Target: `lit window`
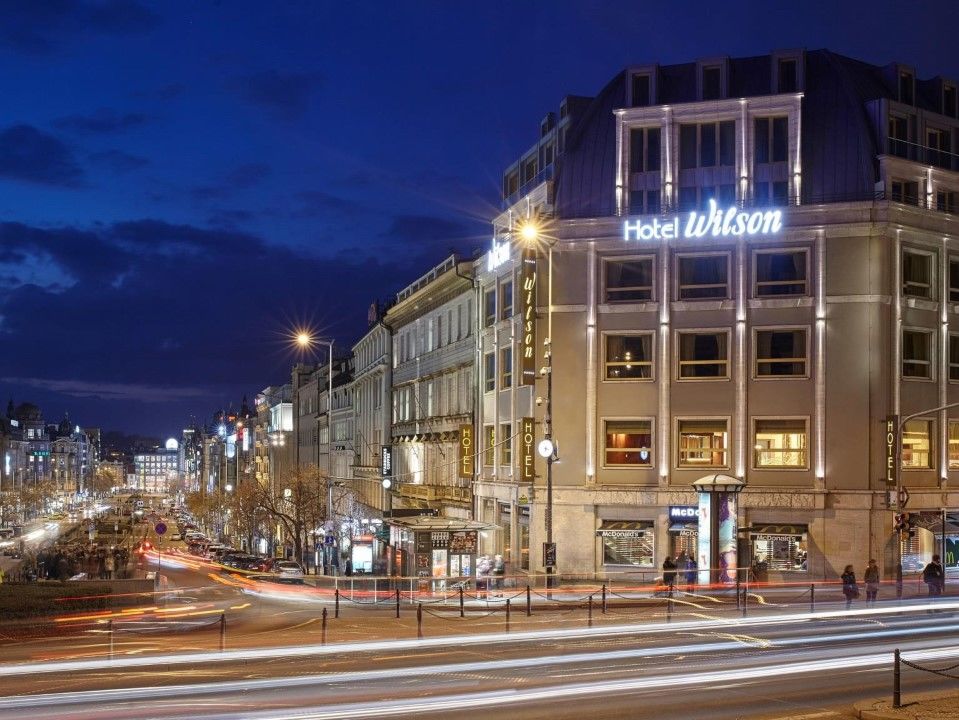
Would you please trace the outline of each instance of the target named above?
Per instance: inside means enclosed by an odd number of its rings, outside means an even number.
[[[807,424],[805,419],[756,419],[754,427],[754,468],[807,468]]]
[[[484,465],[491,466],[495,463],[495,425],[487,425],[484,429],[484,436],[486,440],[486,445],[484,455]]]
[[[906,422],[902,432],[902,453],[901,464],[903,469],[933,469],[932,426],[932,420],[914,419]]]
[[[679,354],[679,379],[722,378],[728,377],[728,332],[679,332],[678,336]]]
[[[605,421],[605,465],[612,466],[652,467],[652,424],[650,420]]]
[[[902,374],[903,378],[922,379],[932,379],[932,331],[902,330]]]
[[[950,470],[959,469],[959,421],[955,420],[950,420],[948,426],[948,466]]]
[[[805,328],[781,329],[757,330],[755,346],[756,358],[755,372],[757,377],[805,377],[807,361],[807,332]]]
[[[933,298],[933,254],[908,250],[903,250],[902,257],[902,292],[906,296],[928,299]]]
[[[607,335],[605,345],[606,356],[605,361],[605,380],[623,380],[652,379],[652,348],[653,342],[652,333],[633,335]]]
[[[678,467],[697,467],[720,468],[727,467],[727,457],[728,437],[727,422],[724,418],[716,420],[680,420],[678,424],[679,450]]]
[[[500,424],[501,444],[501,465],[511,465],[511,458],[512,440],[511,423]]]

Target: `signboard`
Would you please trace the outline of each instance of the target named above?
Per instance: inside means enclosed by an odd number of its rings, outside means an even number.
[[[490,273],[510,259],[510,246],[511,236],[507,232],[502,242],[498,242],[496,238],[493,238],[491,248],[487,256],[487,269]]]
[[[889,485],[896,485],[896,468],[899,443],[898,431],[899,429],[899,415],[891,415],[886,417],[884,438],[885,444],[885,482]]]
[[[549,543],[543,542],[543,549],[544,567],[549,568],[555,568],[556,564],[556,543]]]
[[[392,449],[391,445],[383,445],[381,449],[381,475],[384,477],[392,476],[393,472],[392,465]]]
[[[465,479],[472,479],[475,469],[475,450],[474,429],[472,425],[468,424],[459,425],[458,461],[459,477]]]
[[[519,464],[520,481],[532,483],[535,477],[534,452],[535,454],[535,420],[531,417],[524,417],[521,421]]]
[[[535,384],[536,368],[536,293],[537,271],[535,250],[525,248],[522,252],[520,268],[520,298],[519,309],[521,316],[521,329],[519,345],[520,355],[520,385],[531,385]]]
[[[418,556],[428,555],[432,550],[432,542],[430,532],[418,532],[416,535],[416,542],[415,551]]]
[[[450,538],[449,545],[449,549],[450,553],[467,554],[475,554],[477,545],[477,533],[474,531],[460,531],[458,532],[453,532]]]
[[[684,221],[679,215],[663,220],[657,217],[650,222],[644,222],[640,219],[624,221],[624,240],[654,241],[658,240],[693,239],[708,237],[723,238],[743,236],[778,234],[783,227],[781,210],[745,211],[738,207],[720,208],[714,199],[710,199],[708,209],[704,212],[694,210],[689,212]]]
[[[161,522],[157,522],[155,526],[155,532],[160,536],[164,535],[167,531],[167,527],[165,523]]]
[[[697,520],[699,516],[699,506],[669,506],[669,519],[673,522],[685,522]]]

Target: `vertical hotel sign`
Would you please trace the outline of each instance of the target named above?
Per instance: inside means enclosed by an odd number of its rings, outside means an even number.
[[[524,249],[521,256],[520,273],[520,286],[521,290],[520,305],[521,318],[520,355],[520,385],[531,385],[535,384],[536,368],[536,292],[537,276],[536,255],[533,249]]]
[[[535,422],[533,417],[524,417],[521,422],[520,445],[520,462],[519,466],[520,474],[520,480],[523,482],[533,483],[535,477],[534,454],[535,442]]]
[[[458,463],[459,470],[458,474],[460,478],[472,478],[474,474],[475,446],[474,437],[474,429],[472,425],[465,424],[459,426]]]
[[[884,438],[885,444],[885,481],[887,485],[894,486],[897,484],[897,477],[896,472],[899,449],[899,415],[890,415],[886,417]]]

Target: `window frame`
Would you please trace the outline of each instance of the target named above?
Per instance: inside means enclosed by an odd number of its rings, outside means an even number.
[[[645,383],[656,382],[656,332],[652,330],[605,330],[601,332],[603,357],[601,382],[606,382],[618,384],[623,383],[638,382]],[[608,373],[609,362],[608,357],[607,337],[635,337],[650,336],[650,359],[648,363],[642,361],[631,364],[649,365],[649,378],[609,378]]]
[[[935,333],[934,329],[910,326],[903,326],[901,330],[900,343],[899,373],[901,381],[934,382],[936,379],[936,352]],[[905,365],[907,361],[903,351],[905,345],[904,337],[907,332],[923,335],[927,338],[927,347],[929,351],[929,359],[925,361],[910,360],[910,364],[926,364],[929,369],[929,375],[926,377],[914,376],[905,374]]]
[[[903,449],[900,458],[900,469],[904,472],[911,471],[928,472],[937,470],[938,463],[937,432],[937,423],[935,418],[923,416],[909,419],[903,426],[900,440],[903,444]],[[907,425],[913,422],[918,422],[925,423],[927,427],[928,449],[928,464],[922,466],[904,465],[905,451],[905,438]]]
[[[498,290],[496,286],[484,288],[483,293],[483,318],[484,320],[483,327],[488,328],[495,325],[497,316],[497,298]],[[492,296],[492,314],[489,314],[489,297]]]
[[[676,252],[674,256],[673,271],[675,279],[674,296],[676,301],[687,302],[701,302],[731,300],[732,253],[728,250],[718,250],[716,251],[688,252]],[[681,261],[685,259],[724,256],[726,261],[726,269],[725,292],[723,296],[696,298],[686,298],[682,297],[683,288],[703,288],[718,287],[715,284],[683,286],[681,280]]]
[[[513,349],[512,344],[498,349],[497,354],[500,389],[509,389],[513,387],[514,364]],[[505,356],[508,352],[508,362]]]
[[[656,262],[657,256],[653,254],[642,254],[638,255],[624,255],[606,256],[602,258],[603,265],[602,272],[602,304],[615,305],[622,305],[647,303],[656,301],[656,273],[657,267]],[[631,262],[648,260],[651,264],[651,275],[652,283],[649,287],[650,297],[645,300],[614,300],[609,297],[610,288],[608,282],[608,265],[612,262]],[[645,286],[635,286],[627,288],[614,288],[618,291],[644,290]]]
[[[955,287],[952,286],[952,265],[954,262],[959,270],[959,254],[949,254],[947,260],[947,271],[949,274],[947,281],[948,285],[947,289],[948,295],[948,303],[959,303],[959,284]],[[957,277],[959,277],[959,272],[957,272]]]
[[[751,462],[751,469],[757,471],[789,471],[808,472],[810,468],[810,453],[811,449],[810,424],[809,416],[792,415],[774,416],[751,416],[751,437],[752,441]],[[783,449],[773,450],[761,450],[756,447],[757,427],[757,422],[768,421],[802,421],[804,429],[805,447],[801,450],[804,462],[801,466],[783,465],[760,465],[758,461],[760,452],[784,453],[789,451]]]
[[[497,313],[499,320],[508,320],[513,316],[515,308],[515,287],[512,275],[501,281],[498,286]],[[508,296],[509,301],[508,306],[506,301]],[[506,291],[508,287],[509,292]]]
[[[483,427],[484,442],[483,457],[483,467],[495,467],[496,455],[496,425],[486,424]]]
[[[947,363],[947,380],[951,383],[959,383],[959,362],[953,363],[952,359],[952,342],[954,337],[957,341],[957,345],[959,345],[959,332],[949,332],[947,336],[947,350],[948,354]],[[956,368],[956,378],[953,377],[953,368]],[[959,353],[957,353],[957,359],[959,359]]]
[[[684,328],[674,330],[674,376],[676,382],[700,382],[729,381],[731,377],[730,369],[732,349],[731,338],[732,331],[730,327],[721,328]],[[726,335],[726,357],[724,362],[725,368],[725,375],[695,377],[682,377],[682,368],[684,364],[689,365],[719,364],[719,361],[682,360],[682,348],[681,339],[682,335]]]
[[[718,416],[677,416],[674,420],[674,445],[676,452],[674,459],[676,470],[725,469],[730,469],[730,455],[732,447],[731,416],[726,415]],[[681,445],[681,439],[682,435],[681,428],[683,422],[710,422],[712,421],[721,421],[725,423],[726,445],[723,449],[724,460],[725,464],[721,465],[693,464],[682,464],[683,452]]]
[[[793,247],[757,248],[752,249],[752,298],[765,300],[769,299],[805,297],[810,296],[810,248],[806,246],[797,246]],[[804,289],[802,293],[792,294],[780,294],[764,295],[759,293],[758,259],[762,255],[790,255],[800,253],[804,255],[805,277],[803,281]],[[762,281],[766,285],[792,285],[798,281],[770,281]]]
[[[752,327],[752,379],[757,381],[774,380],[804,380],[810,378],[811,330],[809,325],[765,325]],[[800,331],[805,332],[805,356],[803,360],[804,372],[800,375],[763,375],[759,373],[760,361],[758,353],[759,346],[758,337],[760,332],[769,332]],[[798,360],[794,358],[785,359],[781,358],[763,358],[763,363],[790,362],[794,363]]]
[[[957,458],[954,463],[950,449],[951,439],[950,430],[952,426],[959,427],[959,418],[947,418],[947,440],[946,457],[947,471],[955,470],[959,470],[959,450],[957,450]],[[957,445],[959,445],[959,441],[957,441]]]
[[[938,254],[934,251],[916,247],[903,245],[901,249],[900,266],[900,273],[901,293],[904,298],[912,298],[922,300],[937,301],[937,285],[938,278],[937,266]],[[905,260],[907,255],[925,258],[928,264],[929,276],[928,289],[929,295],[918,295],[907,293],[906,289],[908,284],[922,285],[914,282],[907,283],[905,272],[906,265]]]
[[[604,416],[599,419],[602,430],[603,450],[601,462],[601,468],[605,470],[653,470],[656,466],[656,460],[655,453],[657,440],[656,435],[656,419],[652,416]],[[647,462],[638,464],[626,464],[608,463],[607,458],[610,450],[607,446],[607,427],[609,423],[644,423],[649,422],[649,429],[650,445],[647,449],[649,450],[649,457]],[[623,452],[624,448],[614,448],[611,450]],[[641,448],[632,450],[638,452]],[[625,449],[627,453],[631,449]]]
[[[496,363],[496,350],[484,352],[483,356],[484,364],[483,370],[484,384],[484,393],[494,392],[496,389],[496,380],[497,376]],[[492,387],[489,386],[492,381]]]
[[[503,436],[499,447],[500,451],[499,455],[500,465],[512,467],[512,442],[513,436],[512,427],[512,423],[499,423],[501,436]]]

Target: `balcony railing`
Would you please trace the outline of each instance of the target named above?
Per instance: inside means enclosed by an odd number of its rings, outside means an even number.
[[[553,179],[554,173],[554,165],[550,164],[538,173],[532,178],[528,180],[515,191],[502,200],[501,204],[501,209],[506,210],[542,183]]]
[[[905,159],[953,171],[959,171],[959,154],[950,151],[929,147],[890,136],[887,139],[887,148],[888,154]]]

